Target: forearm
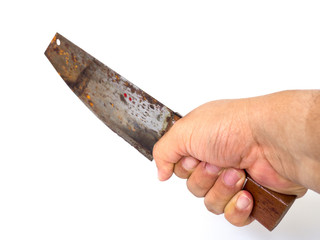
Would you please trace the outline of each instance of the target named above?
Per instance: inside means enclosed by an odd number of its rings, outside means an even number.
[[[310,189],[320,192],[320,102],[320,91],[316,90],[302,90],[300,91],[285,91],[255,98],[249,99],[248,116],[249,121],[251,121],[252,131],[256,140],[261,146],[266,157],[270,162],[274,168],[289,179]]]

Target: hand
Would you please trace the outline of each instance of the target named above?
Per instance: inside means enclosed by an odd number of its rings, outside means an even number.
[[[312,145],[306,135],[305,128],[300,127],[302,119],[307,119],[314,97],[315,92],[293,91],[279,93],[251,99],[233,100],[226,100],[211,102],[199,107],[177,122],[160,140],[154,147],[154,158],[158,167],[160,180],[168,180],[174,171],[178,177],[188,178],[188,189],[198,197],[205,197],[205,203],[208,209],[215,213],[225,213],[226,218],[232,223],[239,226],[246,225],[252,221],[249,216],[252,208],[252,199],[249,193],[241,190],[244,179],[244,169],[248,172],[256,182],[266,187],[281,193],[303,196],[308,188],[319,191],[319,179],[317,172],[320,168],[319,161],[307,156],[318,156],[318,143]],[[301,168],[301,159],[304,160],[304,169]]]

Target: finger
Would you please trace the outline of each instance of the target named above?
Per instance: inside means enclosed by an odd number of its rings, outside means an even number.
[[[169,179],[173,173],[174,168],[174,164],[178,162],[183,156],[187,156],[191,155],[187,153],[185,145],[185,139],[189,139],[188,134],[189,134],[187,130],[183,130],[185,129],[184,125],[179,123],[183,122],[183,118],[174,124],[168,132],[162,137],[160,139],[155,145],[153,149],[153,156],[157,166],[158,170],[158,176],[159,180],[163,181]]]
[[[174,171],[175,175],[183,179],[188,179],[191,174],[197,167],[200,161],[192,157],[183,157],[180,161],[176,163],[174,167]]]
[[[169,179],[172,175],[174,170],[174,165],[173,163],[169,163],[164,161],[156,161],[155,160],[158,171],[158,179],[161,181],[165,181]]]
[[[188,190],[192,193],[197,197],[204,197],[210,189],[211,189],[219,175],[221,168],[210,164],[209,163],[201,162],[193,172],[188,179],[187,184]]]
[[[174,164],[176,160],[177,163],[181,158],[182,156],[177,155],[179,154],[174,154],[176,155],[175,157],[175,161],[172,161],[168,160],[166,154],[166,148],[165,150],[166,144],[166,140],[164,139],[167,134],[166,134],[154,145],[153,150],[153,155],[158,171],[158,177],[160,181],[164,181],[169,179],[172,175],[174,170]]]
[[[227,204],[232,198],[235,194],[241,190],[245,180],[245,173],[243,170],[239,170],[232,168],[228,168],[230,169],[225,169],[222,173],[218,178],[214,185],[209,191],[206,195],[204,201],[206,206],[209,211],[215,214],[222,214]]]
[[[247,225],[251,223],[254,219],[250,215],[253,208],[253,199],[250,193],[246,191],[240,191],[239,193],[235,195],[232,199],[227,205],[224,210],[225,218],[232,224],[239,227]]]

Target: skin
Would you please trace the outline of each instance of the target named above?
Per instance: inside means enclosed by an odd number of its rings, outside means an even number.
[[[224,100],[209,102],[195,109],[176,123],[157,143],[154,147],[153,154],[158,170],[158,176],[161,181],[168,180],[174,172],[179,177],[187,180],[187,188],[197,197],[203,197],[205,205],[209,211],[215,214],[224,214],[226,219],[235,226],[245,226],[253,221],[250,215],[253,205],[253,200],[250,193],[241,189],[245,180],[245,170],[258,183],[277,192],[296,195],[301,198],[309,188],[320,193],[320,147],[320,91],[316,90],[285,91],[259,97],[234,100]]]

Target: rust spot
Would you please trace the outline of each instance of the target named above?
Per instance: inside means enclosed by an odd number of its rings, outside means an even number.
[[[94,105],[90,100],[89,104],[92,108]]]
[[[86,98],[90,100],[91,98],[89,94],[88,95],[87,93]]]
[[[55,52],[58,54],[59,54],[59,48],[58,47],[54,47],[53,50]]]
[[[76,57],[73,53],[71,54],[73,62],[76,63],[77,62],[77,58]]]
[[[176,122],[181,118],[183,117],[181,116],[180,115],[180,114],[173,112],[172,112],[170,117],[169,115],[166,119],[167,124],[168,122],[166,129],[163,130],[163,132],[161,132],[161,136],[165,134],[175,123]]]
[[[51,42],[51,44],[55,44],[56,43],[56,39],[57,39],[56,35],[55,35]]]
[[[121,122],[122,120],[123,119],[121,115],[118,115],[117,117]]]
[[[173,123],[175,123],[177,121],[181,118],[183,117],[179,114],[175,112],[173,116]]]
[[[121,93],[120,95],[120,99],[123,103],[127,104],[127,103],[123,95]]]

